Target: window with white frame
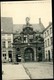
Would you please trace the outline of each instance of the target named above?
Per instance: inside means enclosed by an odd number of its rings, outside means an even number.
[[[3,53],[3,59],[6,60],[6,53]]]
[[[2,47],[5,48],[6,46],[6,42],[4,41],[2,41]]]
[[[47,59],[47,49],[46,51],[46,61]]]
[[[46,36],[46,31],[45,33],[45,38]]]
[[[47,40],[45,40],[45,47],[47,47]]]
[[[52,45],[53,43],[53,37],[50,37],[51,43]]]
[[[51,49],[52,55],[52,60],[53,58],[53,49]]]
[[[52,32],[52,27],[50,27],[50,35]]]
[[[49,38],[48,40],[48,47],[49,45]]]
[[[27,40],[27,35],[23,35],[25,36],[23,37],[24,43],[25,43],[29,42]]]
[[[3,54],[3,57],[6,57],[6,54]]]
[[[47,35],[49,35],[49,30],[47,30]]]
[[[33,35],[29,35],[29,41],[32,42],[33,40]]]
[[[11,41],[8,41],[8,46],[10,49],[11,45]]]

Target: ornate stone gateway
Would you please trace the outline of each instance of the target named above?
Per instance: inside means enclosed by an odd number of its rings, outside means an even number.
[[[34,61],[34,52],[32,48],[26,48],[24,52],[24,59],[26,62],[29,61]]]
[[[32,26],[29,22],[30,19],[27,17],[26,20],[26,24],[24,26],[23,30],[19,33],[14,34],[13,48],[13,58],[14,56],[13,60],[14,62],[18,62],[18,55],[21,55],[21,62],[25,62],[23,61],[27,62],[30,61],[28,62],[33,61],[42,61],[44,58],[44,47],[43,43],[44,45],[44,40],[42,36],[42,33],[40,32],[35,32],[32,27]]]

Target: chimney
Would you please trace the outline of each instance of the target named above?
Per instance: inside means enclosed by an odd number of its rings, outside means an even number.
[[[41,24],[41,18],[39,18],[39,24]]]

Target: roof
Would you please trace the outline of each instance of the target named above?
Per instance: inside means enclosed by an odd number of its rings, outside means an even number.
[[[32,26],[30,27],[32,27],[34,31],[38,31],[41,32],[46,28],[41,24],[32,24]],[[25,26],[22,26],[26,24],[14,24],[13,27],[13,32],[20,31],[21,32],[24,27]]]
[[[51,24],[50,24],[42,31],[45,32],[51,25],[52,27],[52,21]]]
[[[21,32],[22,30],[25,26],[24,25],[26,24],[13,24],[12,18],[10,17],[1,17],[1,26],[2,32],[7,33],[15,33],[16,31]],[[36,31],[42,32],[45,28],[42,23],[37,23],[39,24],[30,24],[33,26],[31,26],[35,32]]]
[[[1,17],[1,28],[2,32],[7,33],[12,33],[13,31],[13,22],[11,17]]]

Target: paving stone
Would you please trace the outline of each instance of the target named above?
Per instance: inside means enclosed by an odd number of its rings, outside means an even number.
[[[45,78],[49,79],[47,78],[53,78],[53,63],[51,62],[47,62],[43,63],[45,62],[38,63],[34,62],[36,63],[29,62],[31,63],[25,63],[23,64],[25,68],[26,67],[28,69],[29,73],[30,74],[32,79],[47,79]]]
[[[4,71],[4,74],[2,76],[2,80],[6,80],[17,79],[30,79],[30,78],[25,71],[24,66],[23,68],[22,64],[15,65],[9,64],[4,64],[6,65],[2,64],[2,71]]]

